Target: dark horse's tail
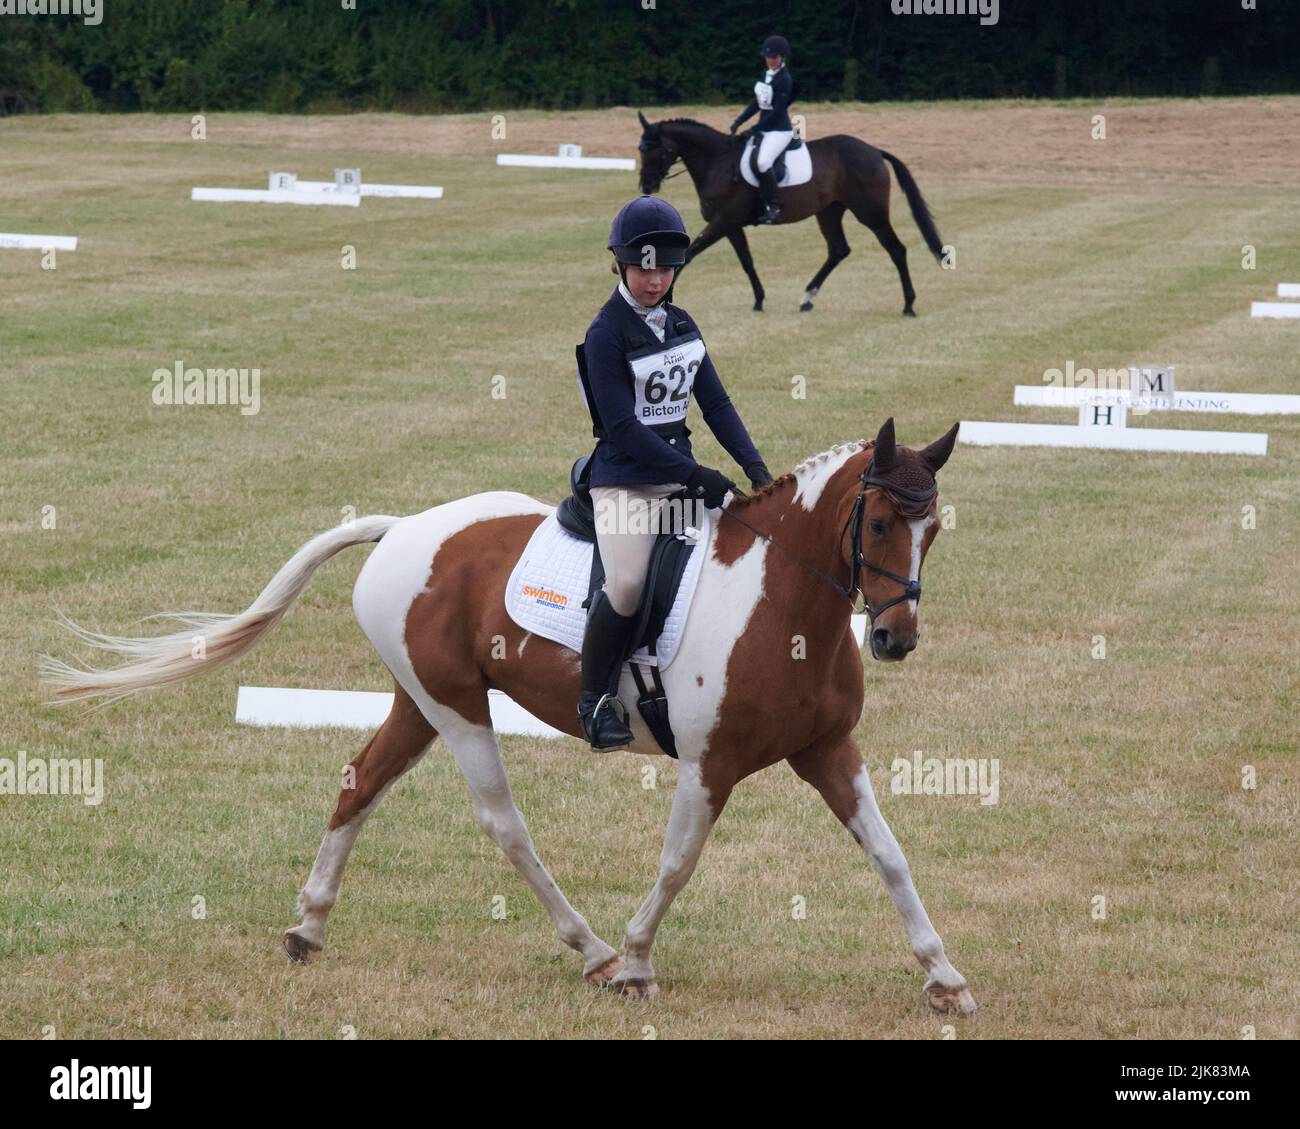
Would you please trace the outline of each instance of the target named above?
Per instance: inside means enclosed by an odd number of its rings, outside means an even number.
[[[943,258],[943,245],[928,206],[918,186],[904,163],[892,154],[881,150],[881,156],[892,166],[910,207],[915,221],[929,249],[938,260]]]

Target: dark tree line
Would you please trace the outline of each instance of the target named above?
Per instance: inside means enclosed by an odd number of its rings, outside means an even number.
[[[977,16],[895,15],[890,0],[358,0],[351,11],[340,0],[102,0],[102,22],[91,27],[75,16],[0,15],[0,112],[65,110],[166,111],[257,109],[286,112],[367,109],[423,111],[744,102],[760,68],[757,49],[763,37],[777,31],[792,41],[791,68],[804,101],[1134,95],[1200,95],[1300,92],[1300,0],[1212,0],[1000,0],[997,24],[982,27]]]

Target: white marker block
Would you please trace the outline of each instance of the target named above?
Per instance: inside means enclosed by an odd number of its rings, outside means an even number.
[[[1300,303],[1266,302],[1253,302],[1251,309],[1251,318],[1300,319]]]
[[[1119,396],[1125,399],[1130,411],[1180,411],[1231,414],[1264,415],[1300,414],[1300,395],[1181,391],[1170,397],[1133,396],[1127,392],[1102,392],[1084,387],[1069,388],[1057,386],[1016,385],[1013,402],[1018,406],[1073,408],[1099,397]]]
[[[500,166],[583,169],[614,169],[630,171],[636,169],[636,162],[631,159],[591,157],[569,157],[498,154],[496,163]]]
[[[190,199],[198,201],[233,202],[256,202],[278,204],[345,206],[357,207],[360,203],[360,196],[356,194],[313,192],[299,190],[283,191],[194,187]]]
[[[1074,448],[1263,455],[1267,452],[1267,434],[1163,429],[1089,427],[981,421],[961,421],[959,440],[969,445],[1044,446]]]
[[[565,158],[580,158],[582,155],[582,146],[574,144],[560,144],[558,151],[558,156]]]
[[[282,191],[293,190],[297,183],[297,175],[289,172],[273,172],[269,173],[268,191]]]
[[[1278,286],[1277,296],[1283,298],[1300,298],[1300,284],[1294,283],[1280,283]]]
[[[237,693],[236,722],[249,725],[317,728],[326,727],[373,730],[384,722],[392,708],[393,694],[387,693],[241,686]],[[562,732],[541,721],[498,690],[489,690],[489,706],[493,727],[498,733],[548,737],[564,736]]]
[[[335,168],[335,191],[342,193],[359,193],[361,186],[361,169]]]
[[[1127,424],[1127,399],[1112,395],[1098,397],[1080,404],[1079,408],[1078,423],[1079,427],[1093,427],[1124,428]]]
[[[0,248],[32,249],[76,250],[78,239],[74,237],[34,234],[0,233]]]
[[[359,194],[364,197],[388,197],[442,199],[444,189],[440,186],[376,184],[362,183]],[[300,181],[296,182],[299,190],[308,191],[333,192],[337,189],[333,182],[315,181]]]

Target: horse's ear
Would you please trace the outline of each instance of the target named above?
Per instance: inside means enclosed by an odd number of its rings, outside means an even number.
[[[638,118],[644,132],[650,132],[651,125],[645,117],[642,112],[638,111]]]
[[[921,458],[932,473],[937,473],[946,464],[953,450],[960,426],[959,422],[954,424],[946,434],[919,453]]]
[[[883,472],[892,467],[896,458],[896,446],[894,420],[891,416],[881,428],[876,439],[873,457],[877,471]]]

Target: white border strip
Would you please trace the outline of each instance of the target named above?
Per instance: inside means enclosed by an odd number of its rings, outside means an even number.
[[[260,726],[278,726],[307,728],[332,727],[355,729],[376,729],[383,723],[391,709],[394,696],[390,693],[242,686],[237,690],[236,723]],[[489,703],[493,727],[498,733],[550,737],[564,736],[562,732],[541,721],[498,690],[489,690]]]
[[[1253,302],[1251,309],[1252,318],[1300,319],[1300,303],[1266,302]]]
[[[1154,411],[1180,411],[1256,415],[1283,414],[1300,414],[1300,395],[1202,392],[1175,390],[1173,405],[1167,396],[1155,395],[1133,396],[1130,390],[1106,390],[1076,387],[1016,385],[1014,395],[1014,405],[1021,406],[1073,408],[1096,401],[1100,403],[1123,402],[1131,410],[1144,408]]]
[[[195,201],[234,202],[257,202],[279,204],[319,205],[359,207],[360,195],[354,194],[256,189],[238,189],[194,187],[190,198]]]
[[[633,159],[592,157],[570,157],[527,155],[498,154],[496,161],[498,166],[532,167],[582,169],[607,169],[634,170],[637,164]]]
[[[78,239],[74,237],[34,234],[0,233],[0,248],[27,249],[34,249],[76,250]]]
[[[1300,298],[1300,284],[1294,283],[1280,283],[1278,286],[1277,296],[1283,298]]]
[[[1067,425],[1053,425],[979,421],[961,421],[959,440],[969,445],[1046,446],[1076,448],[1207,453],[1230,453],[1264,456],[1267,452],[1267,433],[1230,432]]]
[[[359,194],[364,197],[388,197],[442,199],[444,190],[441,186],[428,186],[362,183]],[[298,180],[295,187],[302,191],[338,192],[335,182],[317,181],[306,181]]]

